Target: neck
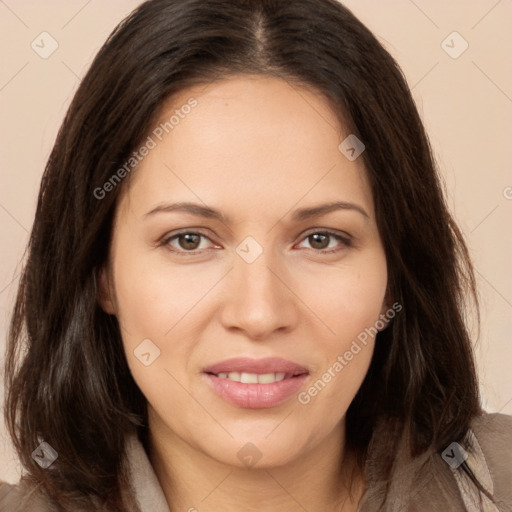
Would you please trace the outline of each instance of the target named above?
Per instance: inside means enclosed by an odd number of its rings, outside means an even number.
[[[330,436],[312,450],[299,456],[289,463],[277,467],[243,468],[225,464],[196,449],[168,430],[152,429],[150,421],[149,456],[171,511],[230,512],[251,511],[268,512],[278,510],[282,512],[295,512],[299,510],[327,510],[349,512],[355,511],[364,490],[362,473],[357,469],[354,456],[345,449],[345,435],[344,424],[333,430]]]

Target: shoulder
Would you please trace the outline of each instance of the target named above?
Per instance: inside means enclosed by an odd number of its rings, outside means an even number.
[[[55,510],[50,504],[46,502],[37,485],[25,479],[21,479],[18,484],[10,484],[0,480],[0,512],[54,512]]]
[[[512,481],[512,416],[498,413],[477,415],[471,422],[470,429],[474,435],[480,447],[486,462],[491,472],[505,473],[509,477],[509,481]]]
[[[512,480],[512,416],[503,414],[493,413],[494,414],[485,413],[474,418],[471,424],[470,429],[476,439],[477,449],[479,448],[488,470],[493,489],[493,494],[509,506],[512,506],[512,486],[509,485]]]
[[[473,418],[470,427],[478,439],[481,444],[490,445],[497,442],[504,450],[503,455],[509,454],[509,461],[512,454],[512,416],[498,413],[484,413]]]
[[[366,468],[368,488],[360,511],[395,510],[446,510],[455,511],[478,510],[493,511],[512,510],[512,444],[512,416],[484,413],[474,417],[465,436],[457,443],[452,443],[441,452],[431,448],[421,455],[411,456],[406,437],[401,428],[386,424],[386,430],[379,430],[369,450]],[[475,480],[489,492],[497,506],[493,507],[481,493]],[[391,433],[397,441],[386,442]]]

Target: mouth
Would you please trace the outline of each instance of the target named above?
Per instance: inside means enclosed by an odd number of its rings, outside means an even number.
[[[211,373],[220,379],[228,379],[234,382],[239,382],[245,384],[270,384],[295,377],[295,374],[287,374],[280,372],[259,374],[255,373],[239,372],[222,372],[217,374]]]
[[[268,408],[278,406],[297,393],[309,376],[309,371],[304,367],[293,362],[278,358],[254,359],[238,358],[221,362],[204,369],[204,374],[212,390],[219,396],[229,403],[242,408],[257,409]]]

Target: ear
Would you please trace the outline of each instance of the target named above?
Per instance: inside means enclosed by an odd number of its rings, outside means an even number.
[[[116,313],[116,308],[114,298],[114,293],[113,288],[111,285],[111,281],[110,270],[107,263],[99,269],[98,292],[98,300],[103,310],[108,314],[115,315]]]

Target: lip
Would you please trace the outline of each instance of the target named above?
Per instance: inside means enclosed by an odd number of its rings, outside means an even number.
[[[205,378],[213,391],[219,396],[231,404],[242,408],[253,409],[264,409],[278,406],[297,393],[309,376],[308,370],[304,367],[293,362],[278,358],[251,359],[247,358],[236,358],[214,364],[204,369]],[[287,374],[286,378],[277,382],[266,384],[254,383],[248,384],[232,381],[227,378],[219,378],[214,374],[240,372],[261,374],[270,373],[283,373]]]
[[[296,375],[309,373],[307,368],[293,362],[280,358],[271,357],[271,358],[256,359],[248,358],[234,358],[217,363],[207,367],[203,371],[206,373],[220,374],[218,373],[241,372],[254,373],[258,374],[273,373],[282,373]]]

